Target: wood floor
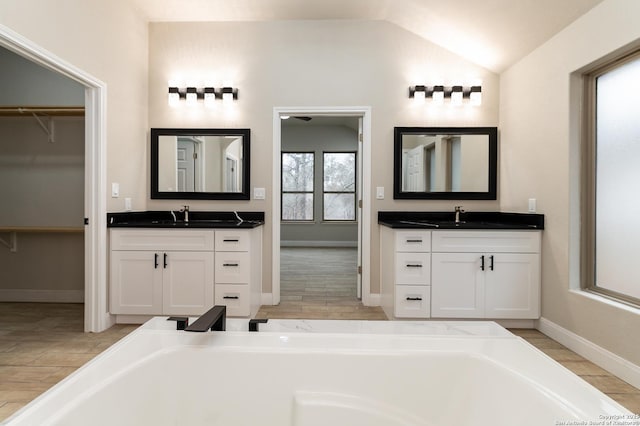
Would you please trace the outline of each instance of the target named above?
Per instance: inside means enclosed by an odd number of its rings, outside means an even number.
[[[0,422],[7,417],[114,343],[136,328],[136,326],[117,325],[102,333],[84,333],[82,324],[83,318],[83,304],[0,303]],[[569,350],[536,330],[511,330],[548,355],[635,413],[640,413],[640,391]],[[314,304],[307,305],[299,301],[300,312],[304,312],[307,318],[314,316]],[[321,312],[324,318],[341,319],[343,313],[337,311],[332,313]],[[289,319],[289,313],[282,316]]]

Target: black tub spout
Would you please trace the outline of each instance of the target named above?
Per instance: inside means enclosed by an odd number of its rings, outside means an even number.
[[[188,326],[184,331],[199,332],[205,332],[209,330],[214,331],[225,331],[226,327],[226,306],[222,305],[216,305],[197,319],[194,323]]]

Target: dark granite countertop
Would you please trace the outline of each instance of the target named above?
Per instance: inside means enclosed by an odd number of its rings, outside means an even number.
[[[189,222],[184,222],[184,213],[179,211],[173,211],[175,217],[168,211],[147,211],[137,212],[107,213],[107,227],[112,228],[156,228],[187,229],[192,228],[196,229],[211,228],[253,228],[264,225],[264,212],[237,212],[238,216],[243,220],[238,220],[234,212],[194,211],[189,211]]]
[[[497,230],[544,230],[544,215],[540,214],[497,212],[465,212],[460,214],[460,223],[455,223],[455,212],[426,212],[380,211],[378,215],[378,223],[391,228],[408,229],[460,229],[467,230],[474,229]]]

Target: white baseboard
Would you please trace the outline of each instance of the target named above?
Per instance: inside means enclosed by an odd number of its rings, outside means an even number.
[[[582,337],[564,328],[545,318],[540,318],[537,329],[543,333],[580,355],[621,379],[637,388],[640,388],[640,366],[637,365],[609,351]]]
[[[306,241],[292,240],[286,241],[282,240],[280,244],[281,247],[353,247],[353,248],[357,247],[357,241]]]
[[[261,296],[261,305],[273,305],[273,294],[271,293],[262,293]]]
[[[368,298],[368,302],[369,302],[367,306],[381,306],[381,297],[380,293],[370,293]]]
[[[0,302],[38,302],[61,303],[84,303],[84,290],[41,290],[19,289],[0,289]]]

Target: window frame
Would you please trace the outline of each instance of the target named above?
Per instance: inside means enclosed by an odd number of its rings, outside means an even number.
[[[315,151],[302,151],[296,150],[294,151],[282,151],[281,154],[280,173],[281,177],[280,182],[281,187],[280,202],[280,220],[284,223],[315,223],[315,218],[316,196],[315,192],[316,180],[316,163],[317,165]],[[284,164],[283,157],[288,154],[311,154],[313,159],[312,184],[312,189],[309,191],[285,191],[284,186],[284,177],[283,168]],[[284,196],[287,194],[312,194],[312,215],[311,219],[284,219]]]
[[[322,218],[323,222],[338,223],[353,223],[357,222],[358,212],[358,198],[357,194],[358,184],[358,151],[332,151],[322,151],[322,186],[321,190],[322,196]],[[354,187],[353,191],[325,191],[324,183],[325,181],[325,154],[353,154],[354,158]],[[325,194],[353,194],[354,198],[354,219],[327,219],[325,216]]]
[[[583,90],[584,97],[583,120],[583,140],[581,180],[582,191],[581,204],[582,217],[581,226],[581,288],[586,291],[594,293],[604,297],[640,309],[640,299],[626,294],[602,287],[597,286],[596,279],[596,216],[597,153],[597,78],[626,64],[640,59],[640,49],[636,48],[632,51],[619,56],[584,73],[583,78],[584,85]]]

